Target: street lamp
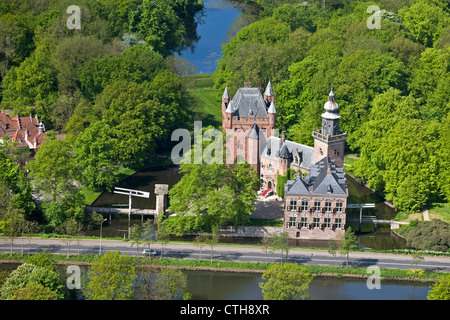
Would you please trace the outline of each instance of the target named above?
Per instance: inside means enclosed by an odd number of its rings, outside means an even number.
[[[100,243],[99,254],[101,255],[102,239],[102,226],[103,222],[107,221],[107,219],[105,219],[101,222],[100,235]]]

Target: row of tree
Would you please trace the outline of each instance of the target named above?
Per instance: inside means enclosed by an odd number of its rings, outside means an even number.
[[[348,150],[361,154],[356,173],[367,181],[370,186],[390,199],[399,210],[415,211],[434,201],[450,200],[450,174],[448,117],[450,110],[448,84],[450,77],[450,9],[446,0],[363,1],[336,0],[324,1],[313,0],[300,3],[287,0],[271,1],[256,1],[262,8],[257,21],[242,28],[230,42],[223,46],[223,56],[214,75],[215,86],[221,93],[227,84],[229,91],[236,91],[244,79],[263,90],[269,78],[272,82],[276,93],[277,125],[279,129],[286,129],[288,138],[300,143],[313,145],[312,130],[320,128],[324,102],[333,82],[341,117],[340,130],[348,132]],[[380,19],[380,28],[368,28],[368,19]],[[367,13],[369,7],[374,5],[382,10],[378,13]]]

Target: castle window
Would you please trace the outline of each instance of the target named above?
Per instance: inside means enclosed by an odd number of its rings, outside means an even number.
[[[334,151],[334,156],[338,156],[339,155],[339,151],[335,150]]]
[[[336,211],[338,212],[342,212],[343,208],[343,203],[341,202],[337,202],[336,205]]]
[[[342,227],[342,218],[336,218],[335,220],[335,224],[337,229],[341,229]]]
[[[297,201],[295,200],[291,200],[290,203],[289,210],[292,211],[296,211],[297,209]]]
[[[308,201],[302,201],[301,206],[301,210],[303,211],[307,211],[308,209]]]
[[[305,227],[306,229],[307,225],[307,217],[301,217],[301,228]]]
[[[324,227],[326,228],[330,228],[331,224],[331,218],[324,218]]]
[[[321,156],[322,154],[323,156],[323,151],[321,147],[319,151]]]
[[[320,208],[321,202],[319,201],[314,201],[314,211],[316,212],[320,212]]]
[[[330,201],[326,201],[325,204],[325,208],[326,212],[331,212],[331,205],[332,205]]]
[[[289,227],[295,227],[296,223],[296,217],[294,216],[290,216],[289,219]]]
[[[313,228],[319,228],[320,226],[320,218],[313,218]]]

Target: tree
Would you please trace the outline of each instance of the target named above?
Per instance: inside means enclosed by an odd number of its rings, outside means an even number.
[[[450,298],[450,276],[447,275],[445,278],[438,280],[432,285],[431,289],[428,293],[427,299],[430,300],[449,300]]]
[[[78,74],[78,70],[82,68],[86,63],[92,59],[98,58],[102,55],[104,46],[101,40],[99,40],[92,36],[88,37],[77,35],[76,36],[64,39],[57,45],[52,53],[52,59],[53,65],[57,71],[58,89],[64,93],[72,93],[79,87]]]
[[[358,240],[355,234],[352,230],[350,226],[346,231],[344,235],[341,243],[341,247],[340,251],[341,255],[346,255],[347,257],[347,268],[349,264],[349,253],[359,249],[359,245]]]
[[[122,80],[125,81],[132,81],[140,84],[146,82],[150,82],[157,74],[166,69],[163,57],[158,53],[142,45],[135,45],[128,49],[119,55],[105,55],[99,58],[91,60],[78,70],[78,76],[80,83],[80,87],[85,97],[91,100],[95,98],[106,87],[114,82]]]
[[[86,299],[91,300],[126,300],[131,298],[133,293],[133,284],[136,277],[136,272],[133,260],[132,258],[125,255],[121,255],[119,251],[109,251],[93,262],[89,269],[87,277],[87,282],[83,289],[83,294]]]
[[[263,298],[266,300],[289,300],[304,299],[310,296],[309,285],[313,278],[312,274],[309,274],[306,268],[297,264],[289,263],[282,264],[273,264],[263,273],[262,278],[268,281],[259,283],[259,285],[262,290]]]
[[[179,235],[191,231],[209,231],[212,226],[223,226],[229,223],[236,225],[245,224],[254,209],[254,203],[256,199],[256,191],[259,181],[253,168],[248,164],[214,164],[180,164],[180,170],[183,175],[179,182],[173,186],[169,193],[171,200],[170,210],[172,210],[182,217],[178,222],[177,231]],[[189,224],[184,222],[189,219],[194,221]],[[171,230],[176,229],[171,226]]]
[[[162,262],[163,252],[163,247],[169,242],[170,238],[170,234],[167,230],[165,222],[163,219],[163,218],[162,214],[158,222],[157,241],[161,244],[161,248],[160,259]]]
[[[156,278],[154,281],[154,285],[152,289],[152,294],[155,300],[173,300],[182,298],[186,300],[191,296],[188,292],[187,278],[185,274],[180,270],[169,268],[164,268],[158,273]]]
[[[76,156],[76,162],[81,174],[80,179],[83,185],[96,190],[111,190],[118,181],[119,167],[115,159],[115,153],[114,146],[111,142],[112,138],[110,126],[104,121],[97,121],[84,130],[77,138],[74,144],[74,153]]]
[[[2,105],[20,112],[31,112],[31,108],[26,108],[37,104],[46,105],[54,101],[57,95],[57,84],[56,73],[50,61],[50,48],[44,45],[35,49],[31,56],[25,59],[19,66],[11,68],[4,77],[3,82],[3,96]],[[39,114],[42,117],[46,115]]]
[[[220,238],[219,227],[217,226],[213,226],[211,232],[212,233],[208,235],[206,239],[206,243],[210,246],[210,261],[212,265],[213,259],[213,250],[216,244],[219,242]]]
[[[30,175],[36,188],[46,197],[50,199],[54,202],[73,196],[75,190],[77,189],[74,183],[77,176],[77,171],[76,164],[71,145],[66,140],[52,139],[50,140],[45,140],[41,146],[39,151],[36,155],[34,160],[29,163],[28,168],[30,171]]]
[[[55,271],[45,267],[41,267],[28,263],[24,263],[11,273],[3,285],[0,290],[1,299],[5,300],[13,297],[17,290],[24,288],[29,284],[34,283],[41,285],[55,293],[59,299],[63,299],[63,287],[61,283],[59,274]]]
[[[199,258],[201,261],[202,251],[202,247],[206,245],[207,237],[204,233],[201,233],[195,237],[194,241],[194,245],[199,247],[200,253]]]
[[[186,36],[186,31],[185,27],[169,1],[157,1],[143,0],[139,6],[135,10],[131,12],[129,20],[129,27],[130,31],[135,33],[143,39],[146,43],[154,48],[154,50],[166,56],[173,52],[182,46],[183,40]]]
[[[409,30],[414,38],[425,46],[430,47],[437,43],[437,41],[442,33],[444,28],[450,24],[450,15],[442,8],[434,4],[427,0],[421,0],[414,2],[410,7],[406,6],[399,11],[399,15],[402,20],[403,25]]]
[[[272,243],[273,251],[280,250],[281,256],[281,264],[283,264],[283,253],[286,252],[286,259],[287,259],[289,248],[289,236],[287,232],[281,232],[273,235],[271,241],[272,239]]]
[[[24,288],[18,289],[13,294],[8,300],[59,300],[58,294],[50,289],[40,284],[33,282],[29,282]]]

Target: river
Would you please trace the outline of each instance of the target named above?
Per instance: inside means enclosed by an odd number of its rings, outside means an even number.
[[[252,16],[258,9],[254,6],[249,5],[239,1],[217,0],[204,0],[204,7],[203,11],[198,13],[197,18],[198,23],[197,28],[198,41],[194,47],[189,47],[181,51],[179,55],[187,60],[192,64],[197,67],[197,73],[212,73],[217,69],[218,61],[222,54],[222,44],[226,43],[235,33],[239,29],[250,21]]]

